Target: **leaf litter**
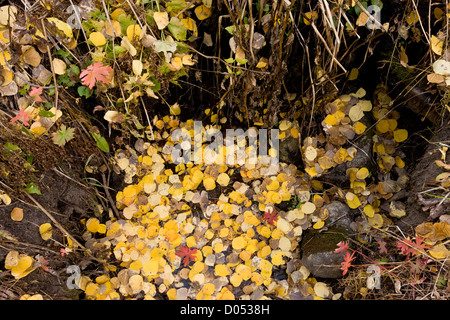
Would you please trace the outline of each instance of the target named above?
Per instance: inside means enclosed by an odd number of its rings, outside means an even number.
[[[98,291],[99,283],[86,277],[83,289],[88,297],[96,299],[132,297],[139,291],[143,291],[146,299],[154,299],[157,293],[166,295],[171,299],[185,298],[196,299],[247,299],[276,297],[286,299],[298,293],[299,287],[310,288],[301,291],[317,299],[330,299],[334,296],[330,287],[306,275],[307,271],[299,273],[294,265],[302,265],[297,250],[303,231],[309,228],[322,229],[329,214],[323,207],[330,199],[322,184],[316,179],[339,164],[353,160],[358,151],[346,141],[364,133],[365,129],[360,122],[366,112],[372,112],[377,120],[387,120],[387,128],[381,126],[375,127],[374,148],[380,170],[388,176],[393,167],[400,173],[397,181],[389,180],[367,185],[370,174],[369,168],[350,168],[346,171],[352,185],[345,191],[335,190],[350,207],[361,211],[370,226],[380,227],[389,220],[381,211],[380,204],[382,199],[387,199],[404,186],[406,177],[401,159],[394,158],[395,146],[403,140],[405,133],[396,134],[398,113],[387,111],[388,105],[373,105],[364,99],[364,89],[353,94],[341,96],[326,106],[327,115],[322,123],[326,136],[306,137],[303,142],[305,174],[294,166],[283,163],[275,170],[270,166],[270,154],[258,158],[257,164],[228,165],[216,160],[237,151],[220,148],[211,153],[207,143],[201,144],[202,160],[176,164],[171,155],[177,141],[173,141],[171,133],[180,127],[194,140],[194,120],[180,122],[173,114],[162,119],[154,118],[156,142],[139,142],[139,151],[116,150],[117,171],[125,173],[126,187],[116,195],[117,208],[123,212],[122,218],[107,220],[105,237],[96,236],[97,229],[89,226],[85,237],[103,244],[118,262],[108,265],[115,276],[108,277],[108,291]],[[283,139],[299,127],[297,122],[283,120],[280,124]],[[294,197],[300,199],[299,205],[284,211],[276,208],[280,204]],[[399,204],[389,212],[395,218],[401,213],[402,208]],[[86,293],[87,285],[96,284],[95,291],[92,285]],[[218,196],[212,197],[209,192],[218,192]],[[281,271],[285,277],[276,277]],[[385,95],[381,89],[378,95]],[[248,146],[245,157],[249,156]]]

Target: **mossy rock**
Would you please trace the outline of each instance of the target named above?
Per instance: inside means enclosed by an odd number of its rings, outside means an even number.
[[[341,262],[344,262],[344,253],[335,253],[334,250],[336,249],[339,242],[347,240],[349,233],[345,228],[339,227],[331,227],[326,231],[320,232],[316,230],[308,230],[303,238],[301,243],[302,259],[303,264],[314,276],[324,278],[337,278],[342,277]]]

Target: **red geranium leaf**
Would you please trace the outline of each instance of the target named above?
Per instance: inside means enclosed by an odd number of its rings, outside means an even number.
[[[20,109],[19,113],[9,121],[12,123],[13,123],[17,121],[18,120],[22,122],[25,126],[29,126],[29,112],[24,110],[25,109]]]
[[[355,258],[354,256],[355,252],[354,252],[350,255],[351,254],[347,251],[344,258],[344,262],[341,263],[341,270],[343,270],[343,275],[344,275],[348,272],[348,268],[352,266],[351,263]]]
[[[190,262],[195,260],[195,255],[198,249],[196,248],[194,248],[192,249],[186,246],[181,246],[179,250],[176,253],[176,255],[182,258],[183,258],[183,263],[186,268],[187,264],[188,266]]]
[[[335,249],[334,253],[346,252],[349,248],[349,244],[348,241],[344,242],[345,241],[339,241],[341,242],[337,243],[338,248],[336,249]]]
[[[89,65],[85,70],[80,73],[80,79],[82,80],[82,84],[89,87],[91,90],[95,85],[98,80],[99,81],[109,85],[111,75],[114,70],[109,66],[104,66],[102,62],[97,62],[92,65]]]
[[[30,90],[29,94],[32,98],[33,96],[36,102],[43,102],[42,98],[40,96],[42,93],[43,87],[38,87],[40,88],[34,87]]]
[[[274,225],[274,224],[278,219],[279,217],[272,211],[274,210],[270,210],[266,212],[263,215],[264,220],[266,220],[269,224]]]

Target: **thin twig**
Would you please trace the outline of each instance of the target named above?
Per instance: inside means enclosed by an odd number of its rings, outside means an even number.
[[[60,231],[68,237],[77,245],[84,250],[86,250],[86,248],[73,237],[47,210],[35,199],[29,194],[27,193],[23,193],[26,194],[39,209],[51,220]]]
[[[105,191],[105,193],[111,205],[112,209],[113,210],[115,214],[118,219],[120,218],[120,215],[117,209],[113,199],[112,198],[110,193],[109,192],[107,185],[108,184],[104,173],[100,174],[102,175],[103,186]]]

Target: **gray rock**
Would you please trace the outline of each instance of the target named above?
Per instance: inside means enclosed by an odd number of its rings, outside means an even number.
[[[351,226],[352,220],[350,216],[350,211],[347,205],[343,203],[338,201],[334,201],[324,207],[329,211],[329,216],[326,221],[326,227],[330,227],[334,226],[337,227],[341,227],[345,229],[350,232],[352,230]]]

